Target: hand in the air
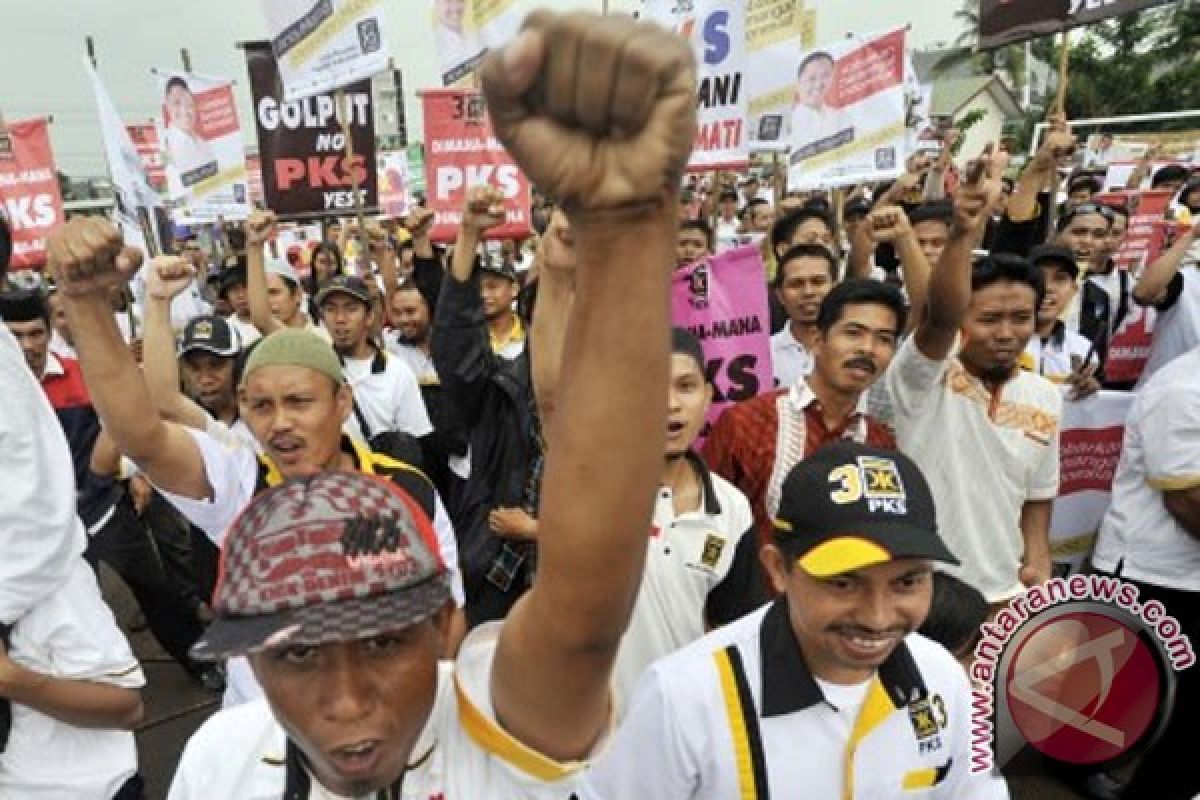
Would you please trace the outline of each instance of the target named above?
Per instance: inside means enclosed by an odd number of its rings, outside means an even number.
[[[495,133],[537,188],[555,197],[568,213],[624,208],[663,200],[675,194],[695,137],[696,77],[692,54],[686,41],[653,24],[619,16],[604,16],[581,12],[562,14],[541,11],[530,14],[517,38],[505,48],[489,55],[482,69],[483,86]]]
[[[51,236],[48,243],[48,266],[58,288],[64,297],[95,296],[107,303],[112,289],[123,286],[141,267],[143,257],[141,251],[134,248],[125,247],[121,233],[111,222],[97,217],[75,217]]]
[[[483,185],[468,189],[461,225],[464,229],[478,235],[503,223],[505,216],[505,212],[502,202],[502,196],[494,187]]]
[[[265,210],[255,210],[250,215],[245,223],[246,242],[248,247],[261,248],[272,236],[276,227],[276,218],[273,212]]]
[[[907,215],[901,207],[892,205],[874,209],[868,216],[867,220],[871,238],[877,243],[893,243],[912,233],[912,228]]]
[[[148,266],[146,278],[146,293],[149,298],[166,301],[171,301],[190,286],[195,276],[195,269],[188,261],[178,256],[160,256],[153,259]]]

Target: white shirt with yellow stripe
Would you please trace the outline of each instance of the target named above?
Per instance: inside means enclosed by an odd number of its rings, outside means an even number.
[[[481,800],[487,797],[508,800],[569,800],[585,762],[560,763],[543,756],[512,737],[496,722],[490,700],[491,669],[500,622],[478,627],[464,642],[456,662],[441,662],[435,700],[425,728],[412,751],[399,800]],[[215,714],[194,734],[186,747],[167,799],[172,800],[209,800],[216,797],[243,800],[279,800],[284,794],[286,737],[264,699]]]
[[[658,800],[763,800],[802,797],[830,800],[989,799],[1009,796],[1002,778],[970,773],[970,692],[965,671],[944,648],[918,635],[910,634],[866,686],[823,689],[806,667],[788,617],[786,601],[779,600],[657,662],[645,674],[614,740],[584,777],[582,799],[651,798]]]

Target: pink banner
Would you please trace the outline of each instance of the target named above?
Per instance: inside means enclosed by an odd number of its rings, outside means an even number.
[[[773,388],[773,372],[770,353],[770,327],[764,265],[757,245],[747,245],[677,270],[674,274],[672,292],[672,324],[689,329],[700,341],[706,357],[706,376],[714,388],[713,400],[701,439],[706,435],[709,427],[727,406],[748,399]]]

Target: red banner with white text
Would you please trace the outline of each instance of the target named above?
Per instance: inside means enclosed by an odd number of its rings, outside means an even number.
[[[65,222],[65,215],[45,118],[10,122],[7,127],[12,143],[11,154],[0,158],[0,201],[12,232],[13,250],[10,266],[14,269],[39,268],[45,264],[47,236]]]
[[[436,214],[430,238],[439,242],[453,241],[457,234],[468,189],[485,184],[492,186],[502,193],[506,219],[504,223],[486,233],[488,239],[524,238],[530,234],[530,187],[527,179],[494,135],[481,93],[473,90],[446,89],[421,92],[425,137],[425,164],[428,205]]]

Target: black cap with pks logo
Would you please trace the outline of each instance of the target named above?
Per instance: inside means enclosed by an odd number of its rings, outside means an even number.
[[[184,330],[180,343],[178,354],[181,357],[193,351],[205,351],[221,357],[233,357],[238,355],[241,347],[240,336],[225,319],[216,315],[205,315],[191,319]]]
[[[937,533],[935,507],[930,488],[915,463],[898,451],[884,450],[850,442],[840,442],[824,447],[795,466],[784,481],[779,511],[774,521],[775,535],[780,548],[795,556],[800,567],[815,577],[828,577],[901,558],[923,558],[955,564],[959,563]]]

